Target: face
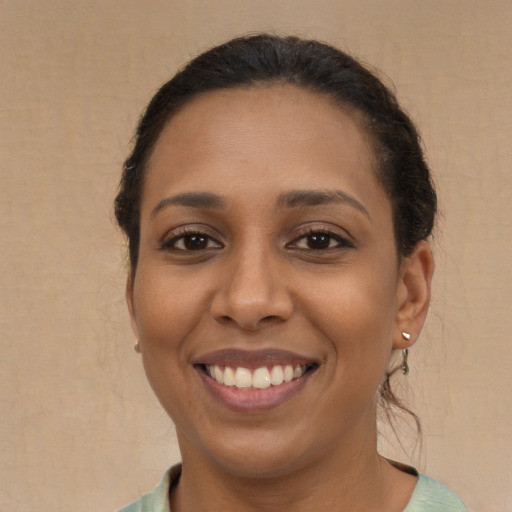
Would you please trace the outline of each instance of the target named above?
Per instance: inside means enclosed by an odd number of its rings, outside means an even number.
[[[350,457],[374,445],[376,393],[401,328],[400,312],[408,294],[403,271],[396,254],[390,202],[376,178],[371,147],[356,115],[345,112],[325,97],[289,85],[211,92],[194,99],[173,117],[160,136],[150,160],[142,198],[140,254],[134,278],[128,282],[128,300],[148,379],[161,403],[175,422],[184,460],[202,460],[240,475],[279,475],[329,457]]]

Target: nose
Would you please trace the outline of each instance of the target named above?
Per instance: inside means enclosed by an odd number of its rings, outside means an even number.
[[[269,252],[261,249],[256,251],[244,251],[233,255],[231,260],[225,262],[225,270],[218,275],[219,284],[211,304],[211,314],[218,322],[236,325],[243,330],[255,331],[267,325],[283,322],[290,318],[293,312],[294,306],[291,294],[285,283],[282,268]]]

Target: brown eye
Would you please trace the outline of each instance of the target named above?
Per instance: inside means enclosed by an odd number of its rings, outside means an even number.
[[[294,249],[314,251],[329,251],[339,249],[354,248],[353,244],[347,239],[339,235],[329,231],[317,230],[319,231],[311,231],[301,236],[290,243],[287,247]]]
[[[223,248],[223,245],[207,234],[198,232],[184,232],[166,240],[161,245],[161,250],[174,251],[189,252]]]
[[[308,248],[313,249],[326,249],[330,247],[331,241],[331,236],[326,233],[314,233],[306,236],[306,241]]]
[[[194,235],[188,235],[183,237],[183,245],[186,250],[192,250],[190,251],[205,249],[207,248],[209,239],[205,236],[198,234]]]

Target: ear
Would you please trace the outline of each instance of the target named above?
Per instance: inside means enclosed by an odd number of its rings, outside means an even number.
[[[393,349],[401,349],[409,347],[417,340],[422,329],[427,315],[430,302],[431,290],[431,283],[434,270],[434,261],[430,246],[426,241],[420,241],[416,246],[411,255],[403,259],[400,266],[399,281],[397,287],[396,303],[397,307],[395,329],[393,340]],[[410,334],[410,339],[402,335],[403,332]]]
[[[130,274],[127,279],[125,295],[128,308],[130,316],[132,329],[137,340],[139,338],[138,329],[136,319],[135,307],[134,300],[134,277]]]

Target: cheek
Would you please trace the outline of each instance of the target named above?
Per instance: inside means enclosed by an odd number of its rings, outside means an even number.
[[[392,337],[394,321],[394,297],[392,292],[394,288],[390,282],[358,279],[354,280],[346,279],[342,283],[331,283],[323,295],[325,299],[315,301],[317,307],[314,315],[315,329],[320,330],[330,346],[332,357],[327,359],[328,364],[326,370],[331,379],[333,392],[325,395],[322,410],[329,411],[333,418],[329,428],[333,428],[332,435],[339,435],[338,425],[350,425],[359,418],[369,418],[370,423],[374,421],[373,417],[375,406],[376,393],[384,377],[388,365],[392,347]]]
[[[190,398],[187,393],[186,376],[189,369],[187,365],[187,337],[198,322],[197,293],[195,287],[182,285],[182,280],[170,277],[166,271],[143,268],[136,278],[134,290],[134,300],[137,324],[142,350],[142,360],[147,378],[156,396],[169,416],[175,421],[179,420],[183,411],[188,410]]]
[[[391,350],[395,315],[395,281],[387,268],[387,278],[378,277],[379,272],[349,273],[327,279],[322,287],[317,287],[315,294],[310,297],[310,307],[316,311],[311,316],[317,329],[323,332],[324,336],[330,341],[332,348],[336,353],[338,366],[344,375],[350,375],[354,370],[376,374],[380,378],[385,371]]]
[[[204,309],[205,297],[200,285],[193,280],[182,278],[169,272],[165,269],[150,271],[142,271],[135,281],[134,300],[137,324],[142,341],[148,343],[148,349],[161,345],[161,348],[174,349],[185,335],[198,321]]]

